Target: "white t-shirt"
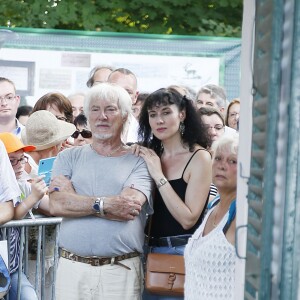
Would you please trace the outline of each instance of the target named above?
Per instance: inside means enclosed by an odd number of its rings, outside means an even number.
[[[228,135],[232,134],[236,134],[238,132],[236,130],[230,127],[226,126],[225,125],[225,130],[224,134],[228,134],[226,135],[230,134]]]
[[[21,138],[21,132],[25,127],[25,126],[21,124],[18,120],[17,118],[16,121],[16,127],[13,131],[12,133],[18,137],[20,140]]]
[[[138,142],[138,134],[139,124],[135,117],[131,114],[129,117],[129,125],[127,130],[125,129],[124,139],[123,137],[122,139],[125,144],[126,143],[134,143]]]
[[[125,187],[131,187],[143,193],[146,197],[147,201],[143,206],[142,210],[138,217],[133,220],[120,222],[92,216],[63,218],[60,229],[59,242],[59,246],[66,249],[71,252],[83,256],[106,256],[110,257],[132,252],[134,251],[143,252],[144,234],[144,228],[146,221],[146,214],[152,213],[151,193],[152,189],[152,180],[149,174],[145,161],[141,157],[137,157],[130,153],[116,157],[105,157],[95,152],[90,145],[85,145],[80,147],[74,147],[65,150],[59,153],[54,163],[52,176],[63,175],[70,179],[76,192],[80,195],[93,196],[98,197],[119,195]]]
[[[0,140],[0,202],[5,202],[11,200],[17,201],[19,200],[20,192],[18,184],[12,167],[7,154],[4,144]]]

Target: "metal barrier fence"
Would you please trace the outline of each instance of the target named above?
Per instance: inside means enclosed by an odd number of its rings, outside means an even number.
[[[8,250],[8,265],[10,260],[9,247],[10,249],[10,241],[9,237],[12,227],[18,227],[21,229],[20,244],[20,262],[18,272],[18,289],[17,300],[20,300],[20,290],[21,284],[20,280],[22,271],[24,272],[34,288],[39,300],[55,300],[55,287],[56,271],[58,259],[58,239],[59,229],[62,218],[54,217],[46,217],[41,215],[35,215],[35,219],[25,219],[17,221],[11,221],[6,223],[0,227],[2,231],[2,239],[7,240]],[[33,265],[35,264],[34,278],[30,278],[29,273],[29,253],[28,249],[30,238],[29,239],[30,230],[37,230],[37,243],[35,260],[33,261]],[[53,262],[50,272],[46,272],[46,268],[45,264],[46,258],[46,229],[51,227],[53,227],[54,233],[54,241],[52,256]],[[46,288],[46,274],[50,279],[50,286],[48,290]],[[9,300],[9,294],[4,299]]]

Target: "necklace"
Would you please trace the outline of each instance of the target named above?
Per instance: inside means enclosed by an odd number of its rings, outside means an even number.
[[[114,149],[110,152],[107,154],[105,154],[106,157],[110,157],[115,153],[120,150],[123,145],[124,144],[120,144],[120,146]]]
[[[214,213],[213,223],[213,227],[216,228],[218,224],[216,222],[217,215],[217,211],[215,210],[214,209],[215,215]]]
[[[93,151],[97,152],[96,153],[106,157],[110,157],[115,153],[120,150],[123,146],[123,144],[119,144],[121,145],[119,146],[108,153],[106,154],[101,154],[96,151],[93,147],[91,143],[90,145]]]

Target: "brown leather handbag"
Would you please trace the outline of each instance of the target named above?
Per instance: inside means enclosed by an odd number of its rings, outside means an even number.
[[[184,257],[180,255],[175,255],[155,253],[149,253],[147,257],[146,270],[145,283],[145,287],[148,292],[154,294],[159,295],[180,296],[184,296],[184,286],[185,274]]]

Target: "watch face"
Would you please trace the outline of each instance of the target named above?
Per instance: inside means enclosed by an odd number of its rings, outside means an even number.
[[[166,179],[162,178],[161,180],[160,178],[160,184],[163,185],[167,182]]]
[[[100,212],[100,207],[99,203],[94,203],[93,208],[96,212]]]
[[[158,183],[157,186],[159,188],[168,182],[166,178],[161,178]]]

